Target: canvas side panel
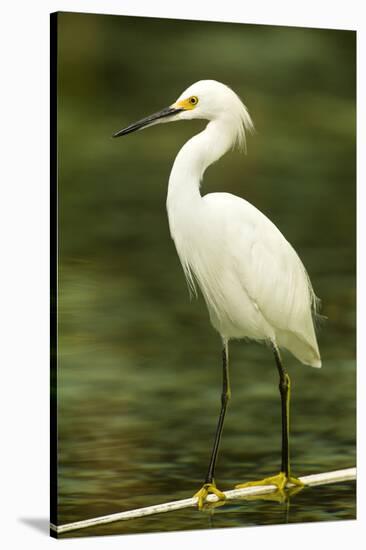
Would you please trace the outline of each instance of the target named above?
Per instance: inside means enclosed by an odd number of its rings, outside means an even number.
[[[58,297],[57,293],[58,269],[58,242],[57,237],[58,223],[57,176],[57,93],[58,71],[57,59],[58,51],[58,14],[53,12],[50,16],[50,523],[58,526],[58,474],[57,397],[57,365],[58,361],[57,352],[57,309]],[[57,538],[56,532],[50,528],[50,536]]]

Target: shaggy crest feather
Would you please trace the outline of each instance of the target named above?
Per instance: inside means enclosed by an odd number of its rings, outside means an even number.
[[[246,134],[247,132],[251,134],[255,133],[255,127],[246,106],[242,100],[235,94],[239,104],[238,107],[238,126],[236,135],[236,139],[233,145],[234,147],[237,146],[239,150],[247,152],[247,143]]]

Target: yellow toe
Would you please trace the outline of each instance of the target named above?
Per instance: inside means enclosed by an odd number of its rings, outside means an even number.
[[[281,472],[274,476],[268,477],[261,480],[248,482],[240,484],[235,485],[235,488],[245,488],[249,487],[258,486],[274,485],[279,491],[283,491],[283,489],[287,486],[288,482],[297,486],[304,486],[304,483],[297,478],[292,476],[286,476],[285,472]]]
[[[288,482],[294,484],[296,486],[300,487],[304,487],[305,485],[301,480],[295,477],[291,476],[288,477]]]
[[[226,497],[224,493],[217,488],[215,483],[213,482],[211,483],[206,483],[202,486],[200,490],[196,492],[193,496],[198,498],[197,505],[199,510],[203,509],[206,498],[209,493],[214,494],[221,500],[224,500]]]

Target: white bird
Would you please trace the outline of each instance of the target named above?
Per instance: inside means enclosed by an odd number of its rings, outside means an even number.
[[[170,230],[190,289],[195,293],[197,283],[206,301],[212,325],[221,336],[223,344],[223,384],[220,414],[207,475],[201,489],[196,493],[198,506],[201,510],[208,492],[214,493],[221,499],[226,497],[216,486],[214,477],[215,467],[227,404],[231,395],[229,377],[228,344],[231,339],[252,339],[270,344],[274,353],[276,365],[279,373],[282,416],[282,460],[280,473],[262,480],[244,483],[236,486],[274,484],[281,493],[289,482],[301,486],[301,482],[291,475],[289,451],[289,424],[290,378],[282,364],[279,348],[287,348],[300,362],[313,367],[321,367],[321,361],[314,326],[317,302],[307,273],[298,255],[276,226],[254,206],[245,200],[228,193],[213,193],[202,196],[200,192],[201,180],[206,169],[237,144],[240,148],[246,148],[246,132],[251,132],[254,127],[246,106],[228,86],[213,80],[202,80],[193,84],[169,107],[115,133],[114,138],[163,122],[196,119],[204,119],[209,121],[205,129],[186,142],[176,157],[169,179],[167,206]]]

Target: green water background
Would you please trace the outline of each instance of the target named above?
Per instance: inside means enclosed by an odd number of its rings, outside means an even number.
[[[185,141],[205,125],[200,121],[158,126],[114,141],[110,134],[136,120],[170,104],[191,82],[208,77],[227,83],[245,100],[258,132],[248,140],[248,155],[232,152],[207,171],[202,192],[225,191],[245,197],[272,219],[303,258],[327,319],[318,330],[324,368],[317,370],[301,365],[289,354],[283,354],[293,383],[291,445],[293,471],[296,476],[355,466],[355,32],[61,13],[59,17],[59,72],[58,76],[59,166],[59,325],[58,411],[59,441],[59,524],[190,496],[201,486],[206,472],[219,409],[221,385],[220,340],[209,323],[203,299],[191,301],[169,232],[165,208],[167,182],[174,157]],[[231,345],[232,398],[228,412],[216,472],[217,483],[224,491],[239,482],[278,472],[280,462],[280,408],[275,365],[267,347],[237,341]],[[209,514],[188,510],[76,532],[66,536],[129,533],[345,519],[355,518],[355,484],[342,484],[304,490],[286,504],[260,500],[226,505]]]

